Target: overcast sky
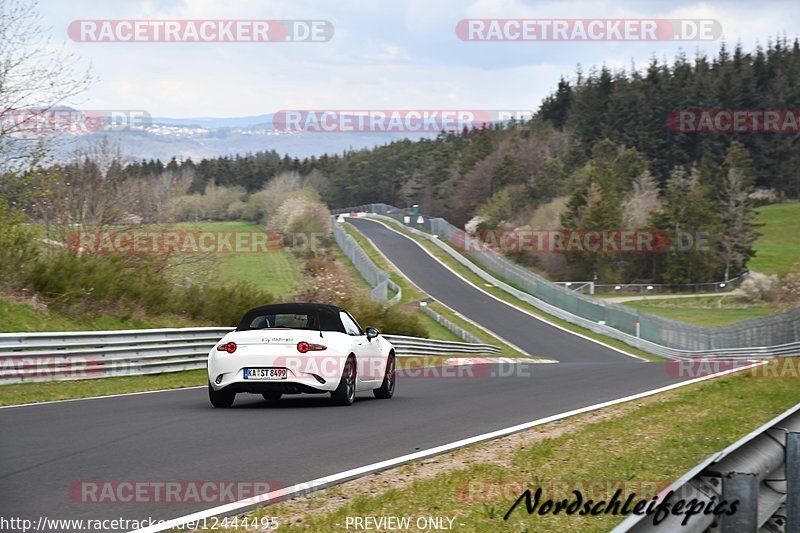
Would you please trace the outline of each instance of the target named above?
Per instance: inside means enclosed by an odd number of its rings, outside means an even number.
[[[536,109],[543,97],[555,88],[560,75],[573,76],[577,64],[616,67],[644,66],[652,56],[671,58],[681,48],[692,57],[698,49],[715,54],[721,42],[465,42],[454,33],[457,21],[467,18],[662,18],[717,19],[722,25],[724,41],[733,45],[740,40],[747,49],[784,35],[793,39],[800,34],[800,1],[683,2],[677,1],[630,2],[578,1],[544,2],[513,0],[297,0],[277,1],[255,0],[39,0],[39,10],[54,39],[90,63],[98,81],[77,105],[87,109],[144,109],[154,116],[190,117],[252,115],[290,109]],[[336,31],[332,41],[321,43],[78,43],[66,37],[70,22],[85,19],[319,19],[331,21]]]

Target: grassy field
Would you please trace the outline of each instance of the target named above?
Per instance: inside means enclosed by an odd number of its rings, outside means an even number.
[[[704,327],[722,325],[749,319],[767,316],[776,310],[765,304],[757,305],[748,303],[733,296],[710,296],[706,297],[671,299],[649,299],[624,302],[623,304],[637,309],[643,312],[658,315],[670,319]]]
[[[755,243],[756,256],[750,259],[748,266],[749,270],[769,274],[785,274],[792,266],[800,260],[800,201],[765,206],[758,208],[758,222],[764,225],[757,230],[762,234]]]
[[[281,524],[281,530],[321,532],[341,529],[347,516],[451,516],[458,531],[606,532],[624,517],[607,514],[596,516],[526,514],[524,503],[517,507],[506,522],[503,517],[524,489],[542,487],[546,498],[574,498],[570,491],[581,486],[585,498],[608,499],[617,488],[623,489],[622,500],[634,492],[636,500],[649,498],[712,453],[716,452],[800,401],[797,379],[773,379],[739,376],[700,383],[663,394],[557,422],[488,443],[480,444],[431,460],[411,464],[367,478],[322,491],[300,499],[256,510],[254,516],[274,516]]]
[[[211,266],[215,275],[223,282],[233,282],[240,281],[250,283],[279,297],[292,295],[302,289],[306,282],[302,276],[302,264],[288,249],[283,249],[264,253],[221,253],[213,256]],[[208,222],[175,224],[173,228],[184,230],[242,232],[264,231],[262,227],[253,223],[236,221],[238,222]]]
[[[171,269],[170,275],[179,283],[187,278],[199,282],[223,283],[246,282],[263,289],[280,298],[293,295],[307,283],[302,274],[302,263],[288,250],[282,249],[265,253],[228,253],[212,254],[201,257],[183,256],[179,258],[182,262]],[[186,327],[202,325],[215,325],[196,322],[182,317],[142,315],[131,311],[127,315],[113,316],[108,314],[75,316],[57,315],[24,303],[19,303],[9,299],[0,298],[0,331],[12,332],[31,331],[107,330],[164,327]],[[259,225],[245,222],[202,222],[174,224],[171,228],[180,230],[242,232],[263,231]]]

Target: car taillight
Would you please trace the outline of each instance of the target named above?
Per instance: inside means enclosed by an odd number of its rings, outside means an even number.
[[[305,353],[309,351],[320,351],[328,349],[323,345],[310,343],[302,341],[297,344],[297,350],[301,353]]]
[[[224,351],[228,353],[233,353],[237,350],[237,346],[235,342],[227,342],[229,343],[224,343],[217,346],[217,351]]]

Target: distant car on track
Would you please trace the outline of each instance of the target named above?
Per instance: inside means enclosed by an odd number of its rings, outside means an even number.
[[[262,306],[252,309],[246,313],[235,330],[225,335],[211,350],[208,359],[209,397],[213,407],[231,407],[237,393],[260,393],[267,401],[277,401],[285,394],[307,393],[312,394],[330,393],[334,402],[340,405],[352,405],[356,392],[371,390],[376,398],[387,399],[393,396],[395,385],[395,350],[391,343],[380,335],[376,328],[369,327],[363,330],[355,319],[345,310],[335,306],[311,303],[289,303]]]

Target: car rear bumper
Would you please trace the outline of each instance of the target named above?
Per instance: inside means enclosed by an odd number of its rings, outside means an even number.
[[[296,355],[286,356],[251,354],[240,356],[223,352],[210,354],[208,361],[208,373],[209,381],[215,390],[229,390],[237,392],[252,392],[257,393],[270,392],[297,393],[301,392],[318,393],[334,391],[338,386],[346,357],[326,355],[324,359]],[[284,368],[288,371],[286,379],[257,380],[244,378],[244,368]]]

